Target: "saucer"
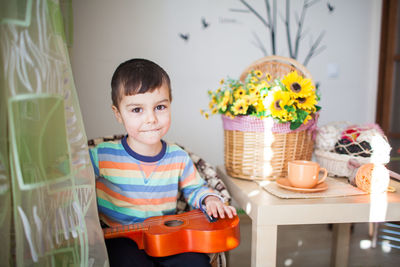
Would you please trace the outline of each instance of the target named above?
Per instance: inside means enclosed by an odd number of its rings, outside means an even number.
[[[291,185],[288,179],[286,178],[281,178],[276,180],[276,183],[278,186],[288,190],[299,192],[306,192],[310,193],[323,191],[327,189],[328,187],[328,185],[324,182],[321,183],[317,185],[313,188],[299,188],[291,186]]]

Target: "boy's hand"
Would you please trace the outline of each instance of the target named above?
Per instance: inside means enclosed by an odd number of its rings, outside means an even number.
[[[208,196],[203,200],[206,207],[206,210],[209,216],[213,216],[215,218],[219,218],[217,217],[223,218],[225,217],[225,213],[229,218],[232,218],[237,215],[236,210],[233,206],[229,206],[224,204],[218,197],[210,195],[211,196]]]

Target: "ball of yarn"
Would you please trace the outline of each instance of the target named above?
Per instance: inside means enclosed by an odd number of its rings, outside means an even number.
[[[368,163],[361,166],[358,170],[356,174],[355,181],[357,187],[366,192],[371,193],[379,193],[387,191],[388,189],[390,177],[389,176],[389,172],[383,164]]]

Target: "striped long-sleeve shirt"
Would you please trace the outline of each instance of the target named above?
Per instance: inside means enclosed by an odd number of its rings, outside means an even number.
[[[120,141],[104,142],[89,151],[96,176],[96,188],[98,208],[101,220],[111,226],[141,222],[149,217],[171,214],[175,214],[178,193],[180,189],[186,200],[192,207],[197,208],[205,196],[214,193],[211,189],[207,187],[205,182],[199,175],[193,163],[187,153],[178,146],[162,142],[162,151],[154,157],[149,157],[137,154],[128,145],[125,137]]]

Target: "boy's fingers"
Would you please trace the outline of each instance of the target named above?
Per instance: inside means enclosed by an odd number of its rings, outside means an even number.
[[[232,218],[233,217],[231,209],[227,206],[224,207],[225,212],[229,218]]]
[[[223,206],[217,206],[218,211],[220,216],[220,218],[224,218],[225,216],[225,211]]]
[[[207,210],[209,210],[209,215],[214,217],[215,218],[219,217],[218,216],[218,212],[217,209],[215,205],[210,204],[209,206],[208,204]]]
[[[236,217],[237,213],[236,208],[232,206],[229,207],[231,208],[233,215],[235,215]]]

